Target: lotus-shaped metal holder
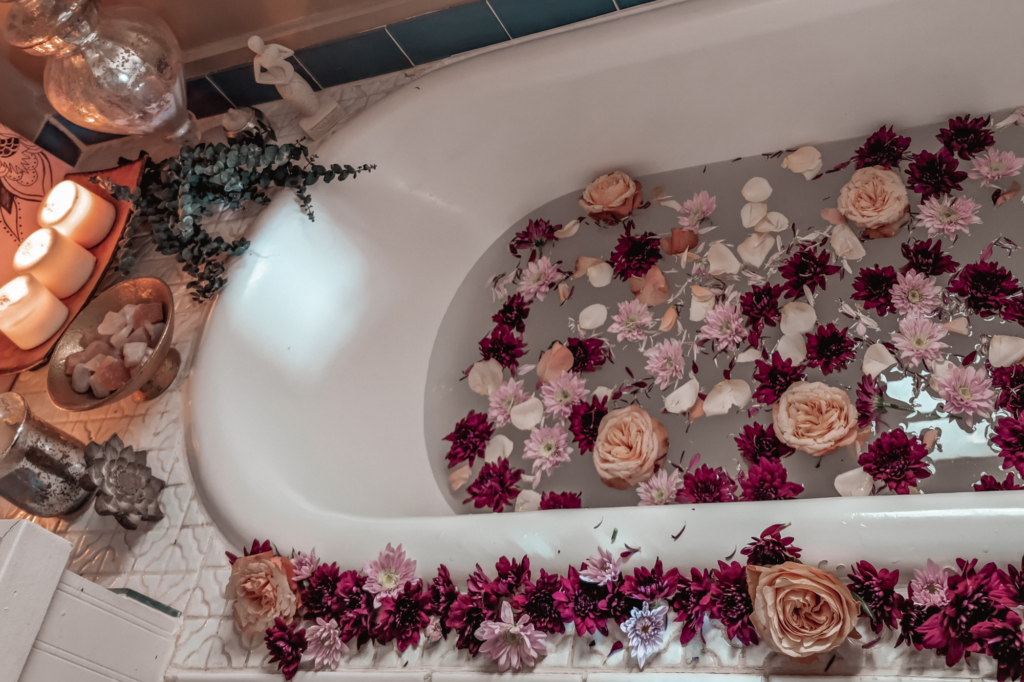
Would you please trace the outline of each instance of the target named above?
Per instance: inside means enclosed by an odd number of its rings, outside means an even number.
[[[88,469],[80,482],[83,488],[97,491],[95,506],[98,515],[112,515],[125,529],[136,530],[142,521],[154,522],[164,518],[158,500],[166,482],[153,476],[151,470],[147,465],[147,453],[143,450],[137,451],[131,446],[125,446],[116,434],[102,444],[91,442],[85,447],[85,457]]]

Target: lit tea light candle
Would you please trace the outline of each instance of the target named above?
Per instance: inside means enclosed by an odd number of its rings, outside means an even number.
[[[24,351],[40,345],[57,333],[68,317],[69,310],[56,296],[31,275],[21,275],[0,288],[0,330],[16,345]]]
[[[115,218],[115,209],[113,205],[72,181],[66,180],[55,185],[45,197],[38,214],[38,221],[41,226],[52,227],[78,244],[88,249],[97,245],[106,237],[113,225]]]
[[[16,272],[32,274],[39,282],[59,298],[66,298],[81,289],[91,275],[96,264],[96,257],[84,248],[53,228],[43,227],[30,234],[19,247],[14,256],[14,268]]]

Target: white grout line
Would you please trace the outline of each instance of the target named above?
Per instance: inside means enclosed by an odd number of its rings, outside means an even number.
[[[498,22],[510,40],[514,40],[510,33],[494,9],[489,0],[485,0],[487,5]]]
[[[224,98],[228,101],[232,108],[237,108],[233,102],[216,83],[209,76],[207,73],[204,77]]]
[[[292,56],[295,60],[302,68],[313,82],[323,91],[324,88],[308,68],[304,64],[298,56],[298,55],[293,53]]]
[[[385,25],[384,29],[387,34],[406,58],[409,62],[411,66],[416,66],[416,65],[403,48],[390,32],[389,28]]]
[[[618,6],[617,1],[618,0],[612,0],[616,11],[621,11],[621,8]]]

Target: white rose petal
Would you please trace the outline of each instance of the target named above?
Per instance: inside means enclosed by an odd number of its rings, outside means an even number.
[[[830,245],[837,256],[850,260],[859,260],[866,255],[865,248],[849,226],[850,225],[844,223],[834,227],[830,240]]]
[[[784,231],[790,227],[790,221],[782,214],[778,212],[768,212],[763,219],[754,226],[755,231],[761,233],[775,233]]]
[[[1008,367],[1020,363],[1024,356],[1024,339],[1014,336],[994,335],[991,340],[989,350],[989,360],[993,367],[997,368]]]
[[[744,227],[749,228],[753,227],[763,219],[767,214],[767,204],[763,203],[747,203],[741,210],[741,220]]]
[[[737,248],[737,252],[742,260],[749,265],[755,268],[759,268],[773,248],[775,244],[774,238],[770,234],[758,233],[755,232],[746,238]]]
[[[602,401],[605,397],[610,399],[614,392],[614,389],[612,388],[602,386],[595,389],[592,396]]]
[[[533,490],[523,490],[516,498],[514,509],[515,512],[525,512],[536,511],[540,509],[541,494]]]
[[[817,318],[815,310],[810,304],[803,302],[790,302],[785,305],[781,312],[780,328],[784,335],[790,335],[808,333],[815,329]]]
[[[969,319],[966,317],[958,317],[939,325],[944,328],[949,332],[962,335],[968,335],[970,330]]]
[[[690,321],[703,321],[708,311],[714,306],[715,300],[715,296],[712,291],[704,287],[694,284],[691,288],[691,305],[689,315]]]
[[[776,349],[780,356],[783,360],[788,359],[795,365],[799,364],[805,361],[806,357],[806,342],[802,334],[794,334],[792,335],[784,335],[780,340]]]
[[[513,443],[510,439],[503,435],[497,433],[489,442],[485,449],[484,458],[485,462],[493,463],[508,457],[511,453],[513,449]]]
[[[946,360],[936,360],[931,363],[930,368],[931,373],[929,377],[929,386],[933,391],[938,392],[938,381],[948,376],[957,366],[953,362]]]
[[[606,286],[611,283],[614,273],[613,268],[609,263],[603,262],[592,266],[587,270],[587,274],[590,284],[596,288],[601,288]]]
[[[574,219],[560,229],[553,233],[556,238],[563,239],[570,237],[576,234],[580,226],[580,221]]]
[[[468,384],[471,390],[480,395],[488,396],[501,385],[503,378],[503,367],[498,361],[492,358],[484,361],[480,361],[474,364],[471,369],[468,376]]]
[[[517,428],[521,430],[530,430],[540,423],[543,415],[543,404],[540,399],[534,396],[526,401],[515,406],[510,411],[511,423]]]
[[[866,375],[870,375],[875,378],[889,367],[896,363],[896,359],[882,343],[875,343],[868,348],[865,352],[862,364],[862,372]]]
[[[741,268],[741,264],[729,248],[723,242],[718,242],[711,245],[708,250],[707,257],[709,265],[709,273],[714,276],[738,273]]]
[[[858,468],[841,474],[836,477],[834,483],[836,489],[842,497],[856,497],[869,495],[873,487],[873,479],[871,475],[866,473],[863,468],[859,467]]]
[[[789,168],[792,172],[802,174],[808,179],[812,179],[820,170],[822,166],[822,158],[820,152],[815,148],[811,146],[805,146],[798,149],[784,158],[781,164],[783,168]]]
[[[705,399],[704,404],[704,413],[708,416],[715,416],[725,414],[733,407],[743,408],[748,404],[752,396],[750,385],[744,380],[727,380],[720,382],[714,386]]]
[[[672,414],[681,414],[689,411],[694,405],[698,399],[699,387],[699,382],[695,379],[691,379],[664,398],[665,409]]]
[[[761,351],[756,348],[751,348],[739,354],[736,358],[736,363],[748,363],[753,362],[761,358]]]
[[[765,202],[771,195],[772,189],[767,180],[761,177],[754,177],[746,182],[741,191],[742,195],[748,202],[755,203]]]
[[[582,311],[579,317],[579,328],[586,330],[591,330],[599,328],[606,322],[608,314],[608,308],[601,304],[597,303],[589,306]]]

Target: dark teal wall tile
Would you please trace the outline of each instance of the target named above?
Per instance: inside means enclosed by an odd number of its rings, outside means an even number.
[[[653,0],[617,0],[617,3],[620,9],[625,9],[640,5],[655,1]]]
[[[388,26],[388,30],[412,61],[418,65],[508,40],[508,36],[486,2],[480,1],[424,15]],[[557,3],[563,0],[550,0]]]
[[[323,87],[329,87],[402,70],[411,67],[411,63],[384,29],[381,29],[297,51],[296,56]]]
[[[190,80],[186,82],[187,102],[188,109],[198,118],[205,118],[222,114],[232,107],[232,103],[205,77]]]
[[[490,0],[490,4],[511,36],[517,38],[573,23],[615,11],[615,6],[612,0]]]
[[[65,129],[85,145],[91,145],[121,138],[123,135],[100,132],[84,128],[78,125],[73,123],[62,116],[58,114],[53,116]]]
[[[245,64],[214,73],[209,74],[209,78],[236,107],[251,106],[281,99],[275,86],[259,84],[254,80],[254,68],[251,62]],[[296,73],[306,79],[316,92],[320,88],[302,65],[292,57],[287,60],[295,67]]]
[[[80,150],[72,139],[55,125],[48,121],[43,127],[36,139],[35,143],[50,153],[72,166],[76,164],[80,155]]]

